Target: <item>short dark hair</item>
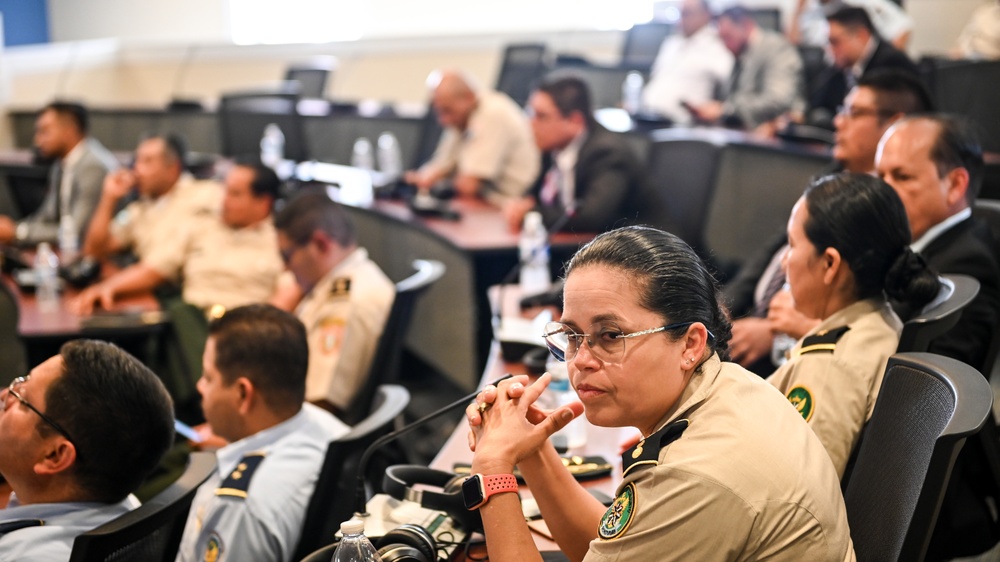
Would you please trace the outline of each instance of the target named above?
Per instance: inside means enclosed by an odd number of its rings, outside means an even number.
[[[253,194],[256,197],[268,196],[274,201],[280,197],[281,191],[281,181],[273,169],[260,163],[252,162],[245,162],[237,161],[237,166],[248,168],[253,172],[254,176],[250,186]]]
[[[917,75],[904,70],[893,68],[872,70],[857,81],[857,87],[869,88],[874,92],[879,113],[888,117],[899,113],[906,114],[923,113],[933,111],[934,105],[930,94],[927,88]]]
[[[267,304],[253,304],[232,309],[210,323],[208,332],[215,342],[215,366],[226,384],[231,384],[239,377],[247,377],[259,391],[264,401],[275,412],[295,412],[300,408],[305,398],[305,384],[309,359],[308,342],[305,327],[294,315]]]
[[[807,237],[820,254],[828,248],[836,249],[854,276],[857,299],[864,299],[882,295],[883,291],[894,299],[921,307],[935,297],[938,291],[937,275],[927,268],[925,261],[910,249],[911,232],[904,205],[895,190],[883,181],[866,174],[842,173],[819,178],[807,187],[804,194],[808,215],[804,230]]]
[[[937,125],[937,132],[929,154],[937,169],[939,177],[942,178],[956,168],[965,168],[969,175],[969,185],[966,192],[966,200],[971,206],[977,198],[982,185],[984,173],[984,164],[983,153],[979,138],[968,118],[954,115],[925,115],[914,118],[926,120]]]
[[[82,104],[71,102],[53,101],[46,105],[39,114],[43,113],[47,111],[51,111],[71,121],[83,136],[87,135],[89,131],[89,115],[87,110]]]
[[[158,139],[164,143],[164,155],[168,158],[179,163],[182,169],[185,168],[187,160],[187,141],[182,135],[175,133],[148,133],[142,137],[141,142]]]
[[[837,23],[852,32],[852,33],[862,29],[873,35],[878,36],[867,10],[860,7],[845,6],[828,15],[826,19],[831,23]]]
[[[735,5],[723,10],[717,17],[717,19],[726,18],[736,23],[744,25],[748,23],[754,23],[756,26],[756,21],[751,11],[742,5]]]
[[[303,245],[307,243],[315,231],[320,230],[341,246],[347,248],[356,245],[356,232],[352,221],[339,204],[331,200],[322,188],[309,188],[301,191],[290,199],[278,213],[275,219],[275,227],[297,245]]]
[[[547,79],[538,86],[537,91],[545,93],[550,97],[562,116],[567,117],[575,111],[580,112],[586,121],[588,129],[593,127],[595,120],[592,107],[589,87],[582,79],[576,76],[566,76],[561,78]]]
[[[576,253],[567,266],[567,277],[576,269],[592,265],[603,265],[620,271],[634,281],[640,293],[640,304],[645,308],[662,316],[666,323],[696,321],[702,323],[714,337],[709,339],[709,346],[724,360],[728,359],[728,342],[731,336],[731,326],[727,310],[721,301],[721,295],[717,282],[702,261],[687,243],[671,233],[648,227],[633,226],[616,229],[600,235]],[[670,331],[672,337],[677,338],[686,332],[687,325]]]
[[[51,383],[45,395],[46,413],[72,435],[77,449],[72,475],[80,489],[89,500],[110,503],[118,502],[137,489],[156,466],[173,442],[175,433],[172,400],[160,379],[136,358],[112,344],[93,340],[74,340],[63,345],[59,351],[64,363],[62,374]],[[49,425],[41,424],[40,428],[48,432]]]

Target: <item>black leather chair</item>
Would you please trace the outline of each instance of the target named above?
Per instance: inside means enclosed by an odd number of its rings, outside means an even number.
[[[321,548],[302,558],[300,562],[330,562],[339,543],[333,543]]]
[[[350,519],[354,511],[357,486],[358,463],[366,448],[376,439],[392,430],[395,422],[409,403],[410,394],[404,387],[396,385],[382,385],[377,389],[375,409],[370,416],[353,427],[349,433],[330,443],[316,486],[307,508],[300,540],[292,560],[299,560],[315,550],[332,542],[341,522]],[[380,485],[381,473],[377,470],[369,470],[373,477],[370,481],[372,486]]]
[[[191,455],[188,467],[177,481],[138,508],[75,538],[70,562],[173,562],[176,556],[190,508],[198,487],[207,480],[216,467],[215,454],[198,452]]]
[[[9,287],[4,283],[0,283],[0,387],[5,388],[13,379],[27,374],[28,367],[26,349],[18,331],[19,317],[19,310],[16,298]]]
[[[221,97],[218,109],[219,129],[222,154],[230,157],[260,154],[260,142],[267,124],[276,124],[282,131],[284,138],[284,158],[296,161],[305,161],[310,157],[305,140],[303,121],[298,109],[300,98],[297,86],[295,88],[272,91],[228,92]]]
[[[340,415],[345,423],[353,425],[370,415],[373,408],[373,401],[378,387],[383,384],[395,383],[399,380],[400,364],[404,341],[411,322],[415,305],[422,294],[445,273],[445,267],[441,262],[430,260],[414,260],[413,265],[416,272],[396,284],[396,295],[376,350],[367,378],[348,408]]]
[[[524,106],[536,81],[546,74],[548,67],[547,58],[547,48],[545,44],[512,44],[505,47],[502,63],[495,89],[508,95],[520,106]]]
[[[979,431],[990,416],[993,395],[989,385],[978,371],[956,360],[926,353],[903,353],[890,358],[872,417],[869,421],[845,495],[848,519],[858,560],[892,560],[919,561],[924,559],[956,457],[969,436]]]
[[[954,288],[944,301],[907,320],[904,325],[897,348],[897,352],[920,352],[927,351],[932,341],[952,328],[958,322],[962,310],[978,295],[980,284],[976,279],[965,275],[950,274],[941,276],[950,282]],[[947,290],[947,285],[942,280],[942,290]]]
[[[626,32],[621,55],[620,65],[624,68],[640,71],[646,73],[650,72],[663,42],[675,29],[675,24],[663,22],[649,22],[634,25]]]

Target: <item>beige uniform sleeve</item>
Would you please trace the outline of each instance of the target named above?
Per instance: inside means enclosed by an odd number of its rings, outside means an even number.
[[[129,204],[112,218],[109,228],[110,233],[113,239],[117,241],[124,248],[132,248],[135,243],[135,237],[136,221],[135,216],[139,211],[138,204],[134,202]]]
[[[457,164],[457,155],[461,139],[460,133],[451,128],[444,130],[432,158],[423,166],[441,171],[444,175],[450,175],[454,170]]]
[[[155,270],[164,277],[175,282],[181,281],[183,268],[188,257],[192,239],[199,231],[204,232],[199,226],[207,224],[204,219],[197,219],[190,222],[179,229],[175,236],[165,237],[161,243],[153,246],[149,254],[142,259],[143,264]]]
[[[500,175],[504,164],[509,156],[512,134],[509,121],[500,112],[485,112],[476,116],[475,122],[466,133],[458,159],[457,165],[459,173],[472,176],[489,181],[496,181]]]

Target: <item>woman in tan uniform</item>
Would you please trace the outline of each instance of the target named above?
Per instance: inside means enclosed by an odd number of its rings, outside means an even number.
[[[773,558],[836,561],[855,559],[838,479],[820,442],[780,394],[757,376],[726,360],[730,326],[726,311],[720,307],[717,284],[690,247],[670,233],[635,226],[603,234],[577,253],[568,267],[562,321],[546,326],[546,339],[554,356],[567,362],[571,381],[581,401],[548,413],[532,405],[549,381],[548,374],[526,387],[527,377],[515,377],[483,392],[468,409],[474,475],[465,482],[466,504],[482,513],[490,560],[498,561],[540,560],[521,511],[511,473],[518,465],[557,543],[570,559],[598,561],[751,560]],[[564,467],[548,436],[585,410],[589,422],[601,426],[637,427],[644,439],[623,455],[623,479],[612,507],[607,509],[585,491]]]
[[[789,399],[818,435],[830,455],[839,476],[843,476],[849,458],[863,426],[872,413],[888,357],[896,351],[902,325],[886,300],[886,296],[908,303],[917,311],[938,293],[938,277],[925,266],[924,260],[910,250],[910,230],[905,209],[896,192],[881,180],[866,175],[842,174],[821,178],[807,188],[793,210],[788,225],[789,247],[783,262],[797,312],[820,321],[791,350],[789,360],[767,379]]]

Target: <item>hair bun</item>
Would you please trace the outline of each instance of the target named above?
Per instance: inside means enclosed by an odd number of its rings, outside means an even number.
[[[885,284],[885,291],[889,297],[921,307],[932,300],[938,293],[939,284],[936,273],[929,268],[924,257],[912,251],[907,245],[899,254],[890,267],[886,275]]]

